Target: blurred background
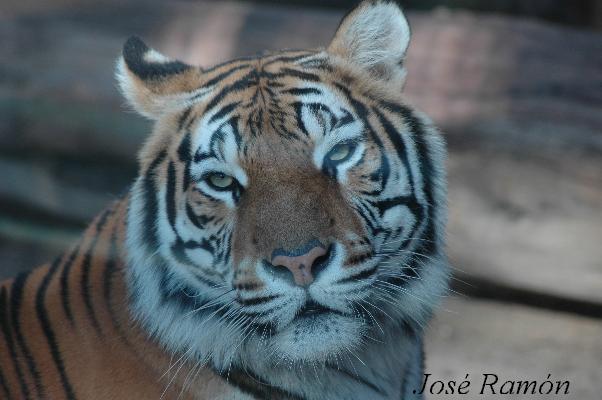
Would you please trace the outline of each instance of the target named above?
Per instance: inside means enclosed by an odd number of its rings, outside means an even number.
[[[475,384],[483,373],[497,373],[502,380],[546,379],[571,381],[569,399],[599,399],[602,388],[602,126],[602,0],[489,0],[402,0],[414,35],[407,58],[408,79],[405,91],[407,101],[429,114],[445,133],[449,146],[449,252],[455,275],[453,289],[430,328],[427,343],[427,371],[437,378],[463,380],[468,373]],[[113,78],[114,63],[126,38],[134,33],[165,54],[203,67],[266,49],[317,47],[327,45],[342,15],[353,5],[354,1],[225,1],[11,0],[0,3],[0,280],[49,260],[72,243],[95,214],[126,191],[136,174],[136,153],[152,125],[125,108]],[[482,398],[475,387],[464,399]]]

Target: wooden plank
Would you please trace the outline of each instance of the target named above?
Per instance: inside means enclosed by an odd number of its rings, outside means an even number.
[[[482,149],[480,152],[464,151],[452,155],[449,164],[450,187],[449,198],[450,220],[448,235],[450,261],[468,275],[515,287],[534,290],[571,298],[596,301],[602,305],[602,248],[600,244],[602,236],[602,183],[599,160],[583,157],[579,160],[562,158],[553,159],[541,157],[524,158]]]
[[[12,158],[0,158],[0,198],[2,199],[4,211],[13,215],[23,215],[27,217],[72,227],[82,228],[98,213],[121,193],[117,192],[111,193],[111,189],[116,186],[126,187],[131,180],[118,175],[121,170],[126,171],[128,175],[134,175],[134,169],[117,166],[113,168],[109,165],[96,165],[89,163],[62,161],[62,163],[52,162],[42,159],[33,159],[19,160]]]
[[[599,369],[602,356],[602,321],[560,313],[536,310],[525,307],[481,301],[469,301],[459,298],[449,298],[428,330],[426,341],[426,371],[438,379],[463,381],[467,372],[472,383],[468,395],[429,395],[426,399],[462,399],[469,400],[502,398],[523,399],[548,399],[552,398],[575,399],[597,399],[602,389],[602,383],[599,378]],[[492,395],[488,392],[484,395],[479,394],[483,380],[482,373],[497,374],[501,383],[507,380],[533,380],[544,381],[550,373],[553,381],[570,381],[569,394],[560,396],[540,395]]]
[[[0,216],[0,261],[0,281],[6,278],[16,276],[19,272],[26,271],[53,260],[59,256],[77,241],[81,233],[77,230],[70,230],[53,226],[30,223]]]

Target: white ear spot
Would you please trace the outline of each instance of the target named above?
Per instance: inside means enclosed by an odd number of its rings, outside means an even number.
[[[144,55],[144,61],[148,63],[166,63],[172,61],[171,59],[167,57],[153,49],[149,49]]]
[[[328,49],[330,53],[343,57],[349,62],[371,73],[376,77],[387,80],[394,79],[403,79],[405,72],[402,64],[410,39],[410,28],[402,11],[395,3],[382,1],[372,2],[366,1],[362,3],[343,20],[331,44]]]

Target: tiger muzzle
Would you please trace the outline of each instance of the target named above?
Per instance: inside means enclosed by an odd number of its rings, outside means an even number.
[[[249,184],[249,188],[241,199],[233,239],[233,249],[235,266],[243,259],[250,258],[262,261],[270,271],[301,286],[309,286],[329,258],[331,246],[337,241],[342,242],[347,232],[357,232],[360,228],[355,215],[341,194],[337,183],[317,172],[304,175],[295,170],[295,175],[273,179],[256,179]]]

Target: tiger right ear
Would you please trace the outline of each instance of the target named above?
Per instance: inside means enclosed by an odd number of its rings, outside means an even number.
[[[116,75],[122,92],[124,96],[137,112],[149,118],[155,120],[165,113],[176,111],[185,107],[189,104],[189,100],[201,84],[202,68],[190,66],[182,62],[171,59],[150,48],[138,37],[130,37],[124,45],[122,56],[118,59]]]
[[[404,84],[405,72],[403,62],[410,38],[410,30],[406,19],[400,7],[392,1],[376,0],[369,1],[365,0],[343,19],[331,43],[327,49],[329,53],[342,58],[346,61],[370,73],[374,78],[392,83]]]

